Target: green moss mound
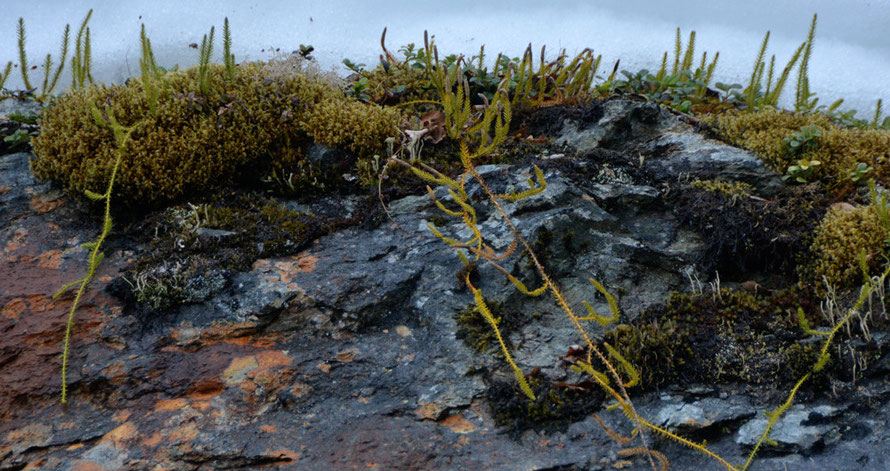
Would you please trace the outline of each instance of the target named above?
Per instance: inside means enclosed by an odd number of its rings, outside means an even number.
[[[857,285],[862,279],[861,255],[864,251],[866,259],[866,272],[873,273],[884,263],[886,231],[873,205],[850,208],[839,207],[829,211],[816,229],[814,239],[811,246],[811,261],[802,268],[802,280],[815,287],[819,293],[825,293],[826,285],[838,288],[847,288]]]
[[[226,79],[224,66],[210,64],[210,91],[205,95],[199,91],[197,68],[167,73],[165,78],[170,86],[161,94],[155,115],[149,114],[149,106],[141,79],[131,79],[125,85],[94,86],[72,91],[51,104],[41,120],[41,134],[34,141],[33,171],[38,178],[58,181],[72,193],[81,194],[86,190],[100,192],[105,187],[115,155],[112,133],[96,125],[90,113],[90,101],[102,109],[107,106],[124,126],[141,123],[131,137],[115,186],[115,202],[128,206],[161,204],[250,177],[261,168],[277,168],[295,173],[297,186],[311,188],[340,174],[328,168],[324,171],[302,154],[303,145],[312,141],[350,151],[347,164],[380,149],[387,137],[397,135],[397,126],[401,118],[398,111],[361,103],[344,95],[341,89],[323,76],[296,72],[284,74],[262,63],[250,63],[237,68],[232,79]]]
[[[781,174],[785,174],[788,167],[795,164],[799,159],[819,160],[822,166],[816,168],[814,177],[834,177],[843,181],[860,161],[874,168],[877,180],[881,182],[890,181],[890,132],[876,129],[847,128],[836,125],[829,116],[819,113],[795,113],[770,109],[749,113],[733,110],[703,117],[704,121],[715,126],[722,138],[733,145],[745,148],[756,153],[772,168]],[[784,138],[790,138],[803,127],[813,126],[822,133],[811,146],[802,151],[793,151]]]

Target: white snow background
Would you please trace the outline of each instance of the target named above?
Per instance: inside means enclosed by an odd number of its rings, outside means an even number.
[[[493,2],[465,0],[424,1],[300,0],[237,1],[179,0],[138,1],[0,0],[0,68],[10,60],[17,62],[16,24],[20,16],[25,19],[29,65],[41,65],[48,52],[57,62],[64,24],[71,23],[73,42],[77,27],[89,8],[95,9],[90,23],[95,79],[107,82],[121,82],[138,71],[140,23],[145,24],[161,66],[193,65],[199,53],[188,44],[198,43],[214,24],[217,30],[214,60],[221,62],[221,32],[224,16],[230,19],[236,61],[267,59],[271,47],[291,52],[301,44],[311,44],[321,65],[346,74],[343,57],[372,66],[378,62],[380,32],[388,26],[387,46],[392,53],[407,42],[422,45],[424,29],[435,35],[441,54],[461,52],[474,55],[484,42],[490,60],[500,51],[518,57],[530,41],[536,54],[546,42],[549,58],[565,47],[570,55],[588,46],[604,56],[600,72],[608,75],[617,57],[621,59],[620,69],[635,71],[641,68],[657,70],[664,50],[673,50],[675,27],[681,27],[684,43],[690,30],[695,29],[697,58],[704,51],[721,51],[715,81],[746,83],[765,31],[772,30],[767,58],[774,53],[779,70],[806,36],[813,13],[819,13],[814,50],[810,65],[811,90],[817,93],[823,105],[845,97],[843,109],[856,108],[861,118],[868,118],[878,97],[890,100],[890,0],[676,0],[568,1],[564,0]],[[22,86],[17,68],[5,86],[13,90]],[[32,85],[42,82],[43,70],[31,70]],[[794,80],[786,88],[784,104],[793,94]],[[70,69],[62,76],[70,82]]]

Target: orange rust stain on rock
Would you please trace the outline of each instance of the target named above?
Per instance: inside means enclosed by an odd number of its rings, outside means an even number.
[[[58,269],[61,263],[62,251],[58,250],[50,250],[41,254],[35,259],[38,263],[38,267],[49,269]]]
[[[171,443],[182,442],[190,442],[194,440],[200,433],[196,426],[192,424],[178,429],[173,430],[170,434],[169,437]]]
[[[89,461],[79,460],[74,462],[73,466],[71,467],[71,471],[108,471],[104,467],[93,461]]]
[[[221,394],[224,389],[224,384],[218,378],[211,378],[196,382],[185,391],[191,400],[208,400]]]
[[[317,257],[309,255],[300,256],[297,260],[297,264],[301,272],[312,272],[315,270],[318,259]]]
[[[53,298],[38,294],[27,295],[27,300],[29,307],[32,312],[44,312],[55,307],[52,299]]]
[[[247,374],[259,367],[259,364],[257,358],[253,356],[246,356],[233,359],[228,367],[223,372],[221,378],[227,386],[233,386],[238,384],[247,379]]]
[[[429,403],[421,402],[421,407],[414,411],[415,415],[420,419],[437,420],[445,409],[445,406],[439,404],[433,403]]]
[[[238,386],[240,389],[246,393],[251,394],[255,392],[257,388],[257,384],[255,382],[246,380],[246,381],[241,382]]]
[[[262,348],[264,349],[273,347],[276,343],[276,340],[271,338],[264,338],[254,341],[252,345],[257,348]]]
[[[112,384],[122,384],[126,379],[126,370],[124,362],[115,362],[102,370],[102,374],[107,377],[111,379]]]
[[[135,424],[131,422],[125,422],[103,436],[103,440],[108,440],[115,444],[116,447],[120,449],[124,447],[124,443],[129,441],[136,437],[138,431]]]
[[[45,457],[31,462],[26,465],[23,471],[29,471],[46,469],[53,466],[57,467],[61,465],[61,461],[57,458],[50,458],[48,461]]]
[[[30,424],[10,432],[6,435],[5,441],[9,443],[15,443],[19,445],[38,446],[42,446],[49,440],[52,433],[51,427],[47,425],[34,423],[36,424]]]
[[[163,438],[162,434],[159,432],[157,432],[146,438],[141,441],[142,445],[149,448],[153,448],[160,444]]]
[[[156,412],[165,411],[171,411],[180,410],[184,408],[188,405],[188,401],[183,398],[178,398],[176,399],[163,399],[158,401],[155,405],[154,409]]]
[[[202,412],[206,412],[210,409],[211,405],[209,400],[202,400],[200,401],[196,401],[191,404],[193,408]]]
[[[32,210],[36,212],[41,214],[50,212],[54,210],[63,204],[63,201],[57,198],[48,198],[39,196],[31,199],[29,204]]]
[[[269,425],[264,425],[260,426],[260,431],[271,434],[277,433],[277,431],[276,427]]]
[[[462,416],[464,415],[458,413],[447,417],[439,423],[449,428],[455,433],[464,434],[470,433],[475,431],[478,428]]]
[[[23,244],[25,239],[29,232],[23,228],[19,228],[14,231],[13,236],[7,243],[4,249],[6,253],[12,252],[19,249]]]
[[[313,388],[309,384],[297,382],[291,387],[291,391],[294,395],[294,396],[298,398],[303,396],[311,392]]]
[[[5,317],[11,319],[17,319],[21,313],[25,311],[27,307],[25,300],[22,298],[17,298],[8,302],[0,309],[0,313]]]
[[[123,410],[114,414],[112,418],[115,421],[123,422],[129,419],[132,415],[131,411],[127,410]]]
[[[0,195],[4,194],[10,191],[11,189],[9,186],[5,185],[0,185]]]
[[[349,349],[351,350],[345,350],[340,352],[335,355],[335,357],[338,362],[347,363],[352,362],[355,358],[357,354],[356,350]]]
[[[69,451],[78,449],[84,446],[84,444],[82,443],[76,443],[67,447],[67,448],[65,449]]]
[[[249,336],[242,336],[240,337],[230,338],[223,341],[226,343],[242,346],[250,345],[251,339]]]
[[[289,366],[293,359],[280,350],[268,350],[260,353],[255,356],[260,368],[270,368],[278,366]]]

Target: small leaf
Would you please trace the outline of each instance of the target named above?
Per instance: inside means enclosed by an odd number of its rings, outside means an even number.
[[[99,194],[87,189],[86,191],[85,189],[85,195],[90,199],[96,201],[96,200],[100,200],[105,198],[105,195]]]

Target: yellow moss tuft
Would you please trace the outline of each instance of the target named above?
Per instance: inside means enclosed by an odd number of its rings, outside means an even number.
[[[305,168],[310,165],[299,151],[301,145],[314,138],[318,142],[347,149],[360,156],[379,150],[386,138],[395,134],[400,117],[398,112],[371,105],[365,105],[345,96],[340,89],[319,76],[299,73],[275,75],[262,63],[249,63],[237,68],[232,79],[227,80],[224,66],[211,64],[209,72],[211,87],[206,96],[199,92],[197,68],[168,73],[169,90],[160,97],[155,116],[150,114],[141,79],[132,79],[125,85],[95,86],[73,91],[55,101],[46,111],[41,123],[41,133],[33,142],[36,158],[31,165],[37,178],[57,180],[74,193],[104,189],[115,156],[112,135],[96,125],[89,112],[88,103],[108,104],[123,125],[144,122],[133,134],[115,185],[115,199],[127,205],[149,205],[172,200],[237,180],[242,170],[253,169],[262,162],[276,167]],[[305,171],[308,186],[315,183],[318,175]]]
[[[701,190],[719,194],[734,201],[739,198],[743,198],[751,195],[753,191],[752,186],[746,183],[740,182],[726,182],[718,180],[703,180],[697,179],[690,183],[692,187]]]
[[[875,129],[844,128],[834,124],[829,117],[819,113],[804,114],[770,109],[766,109],[751,113],[746,113],[733,110],[721,114],[704,116],[703,120],[716,127],[723,138],[731,144],[756,152],[771,168],[784,175],[788,167],[795,164],[799,159],[818,160],[823,164],[815,169],[814,177],[832,176],[841,179],[846,179],[849,173],[860,162],[873,166],[879,181],[887,181],[890,177],[890,132]],[[816,145],[802,152],[793,152],[784,139],[789,138],[803,126],[815,126],[821,133]]]
[[[860,263],[860,254],[864,249],[867,259],[867,267],[870,273],[879,267],[883,259],[886,232],[879,217],[873,206],[862,206],[851,210],[833,209],[828,212],[816,230],[815,237],[811,246],[812,261],[802,268],[802,280],[814,286],[819,293],[825,293],[826,281],[831,286],[842,288],[855,285],[861,280],[862,274]]]
[[[307,132],[315,141],[326,145],[344,148],[364,156],[371,150],[382,148],[385,138],[398,135],[398,123],[401,116],[396,110],[375,105],[367,105],[357,101],[345,100],[340,96],[328,97],[307,111],[304,126]]]
[[[362,76],[367,78],[366,91],[372,101],[379,103],[393,103],[408,102],[418,100],[437,100],[438,96],[430,83],[427,72],[422,68],[414,67],[406,62],[392,64],[387,72],[381,65],[372,70],[363,72]]]

